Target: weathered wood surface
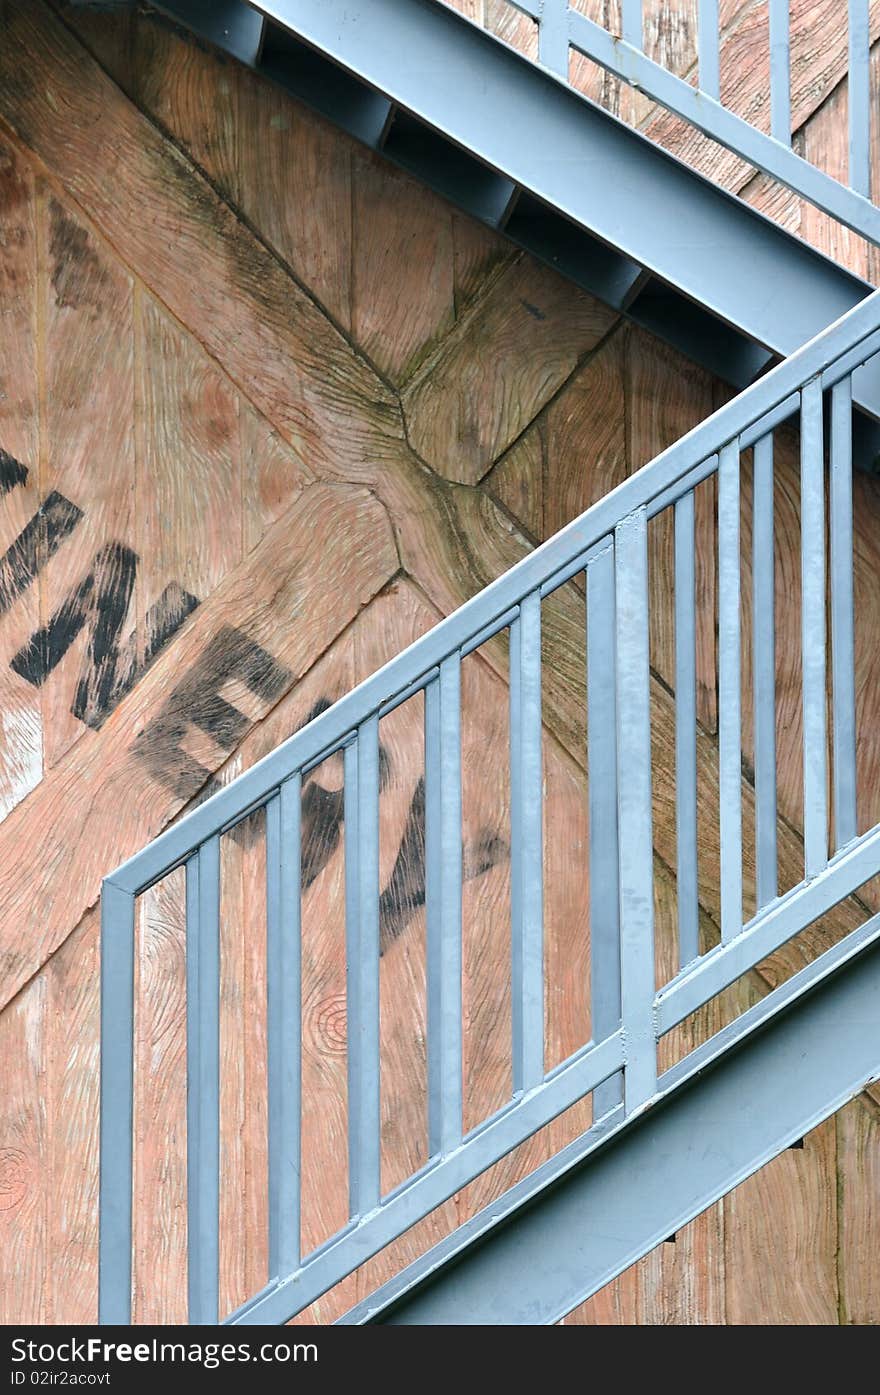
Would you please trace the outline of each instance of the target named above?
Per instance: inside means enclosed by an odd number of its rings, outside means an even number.
[[[0,830],[3,855],[40,857],[46,827],[79,776],[94,791],[103,828],[124,794],[141,811],[128,852],[186,804],[194,788],[135,798],[146,777],[121,764],[119,784],[106,779],[126,745],[233,609],[292,677],[261,702],[230,674],[224,693],[246,720],[230,745],[189,723],[182,767],[225,780],[287,735],[321,699],[331,700],[701,417],[712,407],[707,378],[642,334],[620,331],[582,296],[550,306],[566,352],[523,362],[509,336],[525,301],[546,313],[547,273],[353,146],[294,103],[141,15],[108,19],[69,13],[134,105],[36,0],[0,10],[13,41],[0,54],[0,119],[10,121],[38,161],[13,144],[16,189],[26,188],[20,299],[11,298],[18,341],[10,427],[33,474],[3,498],[28,522],[40,496],[41,462],[71,469],[36,428],[49,298],[48,207],[56,199],[115,284],[132,286],[134,363],[121,353],[118,381],[134,401],[135,535],[124,540],[142,555],[129,624],[143,658],[162,615],[149,612],[173,582],[202,605],[99,731],[73,730],[75,743]],[[94,889],[120,849],[70,846],[71,812],[53,845],[72,869],[75,895],[45,942],[27,945],[20,975],[38,974],[0,1018],[16,1052],[22,1003],[32,1005],[31,1042],[0,1136],[28,1139],[1,1236],[23,1272],[8,1315],[93,1317],[96,987]],[[260,828],[257,821],[223,852],[223,1161],[242,1198],[225,1210],[221,1262],[224,1299],[232,1305],[265,1278],[265,1099]],[[471,1118],[503,1099],[506,1083],[505,861],[485,857],[504,842],[503,761],[486,758],[502,742],[506,655],[496,643],[467,663],[465,777],[474,826],[467,831],[466,1000],[470,1024],[466,1092]],[[571,850],[585,841],[583,599],[572,585],[547,609],[546,801],[567,839],[548,843],[548,1057],[561,1058],[586,1032],[588,943],[580,917],[586,881]],[[423,1157],[423,913],[418,904],[414,715],[403,713],[382,732],[390,756],[381,869],[392,922],[410,913],[382,961],[383,1043],[391,1063],[384,1107],[383,1171],[389,1185]],[[170,887],[144,904],[140,933],[141,1061],[163,1067],[139,1092],[139,1197],[162,1193],[153,1228],[143,1224],[136,1291],[139,1316],[181,1316],[181,1183],[148,1120],[158,1111],[180,1134],[182,1014],[179,892]],[[341,1223],[345,1037],[338,914],[341,858],[327,856],[308,892],[310,970],[305,991],[308,1092],[321,1102],[308,1152],[306,1234],[311,1245]],[[766,1321],[722,1257],[746,1253],[780,1182],[741,1200],[734,1239],[719,1207],[593,1300],[574,1321]],[[789,1307],[780,1274],[768,1282],[772,1302],[811,1321],[833,1320],[832,1230],[841,1223],[840,1291],[858,1322],[877,1309],[863,1257],[873,1224],[856,1175],[867,1145],[857,1141],[837,1158],[840,1205],[826,1149],[803,1194],[832,1198],[815,1247],[822,1273],[815,1304]],[[656,783],[658,975],[674,962],[674,807],[668,613],[660,610],[669,553],[662,539],[654,555]],[[580,1105],[314,1308],[323,1322],[589,1122],[589,1104]],[[701,858],[707,938],[717,915],[717,761],[714,740],[714,579],[709,522],[701,539]],[[481,386],[477,449],[448,448],[450,403],[430,385],[434,369],[454,396],[469,380]],[[752,981],[757,993],[864,914],[846,906]],[[285,620],[300,543],[316,576],[306,638]],[[878,504],[870,490],[858,501],[865,526],[857,582],[866,591],[875,572],[870,522]],[[68,105],[71,119],[60,129],[21,73],[42,74]],[[398,391],[430,447],[428,470],[406,448]],[[870,608],[860,658],[860,712],[870,728]],[[782,871],[796,881],[802,853],[797,834],[781,826]],[[783,1252],[796,1255],[803,1208],[782,1206]],[[407,261],[407,225],[433,253],[427,279]],[[78,1167],[89,1180],[59,1215],[49,1203],[59,1177],[72,1189]],[[709,1011],[663,1046],[677,1052],[712,1029]],[[46,616],[17,620],[34,588],[0,624],[22,623],[21,644]],[[480,709],[499,714],[492,741],[474,739]],[[592,354],[581,337],[592,313],[607,338]],[[90,439],[89,402],[71,421],[71,441]],[[326,489],[314,477],[335,480],[332,547]],[[315,775],[332,806],[338,771]],[[58,1253],[58,1280],[44,1280],[45,1256]],[[30,912],[11,884],[10,914]],[[401,564],[411,579],[381,590]],[[353,550],[356,582],[338,574]],[[483,489],[458,484],[491,470]],[[58,1173],[56,1139],[70,1152]]]
[[[0,557],[0,639],[4,654],[15,654],[39,625],[39,597],[33,583],[39,546],[48,549],[50,531],[57,537],[72,518],[63,507],[48,510],[42,528],[47,538],[40,540],[40,523],[26,532],[41,500],[38,414],[40,393],[36,353],[37,305],[37,202],[33,170],[18,147],[0,136]],[[0,814],[5,817],[43,777],[42,715],[39,692],[21,684],[5,663],[0,669]],[[11,554],[17,539],[29,539]]]
[[[0,974],[6,1001],[27,980],[97,899],[101,877],[165,824],[202,785],[244,733],[313,664],[315,624],[324,644],[336,636],[397,568],[397,557],[383,508],[363,489],[316,485],[308,489],[164,651],[103,730],[81,737],[67,759],[43,780],[34,800],[25,803],[0,825],[3,870],[0,876],[0,904],[3,908]],[[245,712],[233,706],[217,719],[217,699],[234,680],[244,681],[247,693]],[[89,807],[90,834],[82,839],[82,807]],[[193,726],[202,734],[196,752],[189,747]],[[118,817],[122,807],[131,811],[128,819]]]
[[[402,404],[413,449],[443,477],[474,485],[528,424],[578,364],[612,328],[617,316],[549,269],[537,268],[531,258],[520,256],[494,286],[489,303],[479,302],[444,340],[436,356],[428,357],[404,391]]]

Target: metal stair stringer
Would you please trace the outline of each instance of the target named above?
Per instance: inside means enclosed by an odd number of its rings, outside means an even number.
[[[156,10],[279,84],[370,148],[410,172],[460,207],[737,388],[744,388],[776,361],[789,355],[865,298],[872,287],[677,159],[563,81],[437,0],[185,0],[155,0]],[[880,448],[880,370],[872,365],[857,373],[853,391],[865,448],[856,452],[856,467],[872,469]]]
[[[692,1070],[682,1089],[626,1125],[615,1114],[535,1172],[340,1319],[345,1325],[553,1324],[847,1103],[880,1076],[880,927],[875,926],[869,948],[840,967],[801,996],[792,982],[788,1005],[730,1054],[719,1054],[708,1068]]]

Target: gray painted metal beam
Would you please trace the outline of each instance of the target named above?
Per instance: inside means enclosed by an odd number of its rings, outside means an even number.
[[[872,937],[864,951],[807,994],[678,1092],[598,1146],[587,1134],[341,1319],[346,1325],[552,1324],[836,1111],[880,1074],[880,944]]]
[[[151,0],[156,9],[190,29],[204,39],[229,53],[240,61],[252,66],[259,62],[265,23],[262,15],[240,0],[167,0]]]

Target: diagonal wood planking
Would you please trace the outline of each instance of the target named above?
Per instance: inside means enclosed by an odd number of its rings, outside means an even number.
[[[36,793],[0,825],[3,870],[0,874],[0,982],[5,1002],[27,981],[97,899],[101,877],[170,820],[225,757],[230,743],[221,731],[216,741],[201,741],[196,765],[183,759],[192,708],[225,683],[263,665],[251,699],[255,707],[235,725],[243,731],[311,667],[315,654],[315,625],[322,645],[341,631],[398,568],[398,558],[384,510],[371,494],[358,487],[315,485],[305,491],[244,562],[232,572],[159,657],[134,691],[123,701],[101,731],[83,736],[65,760],[46,776]],[[82,808],[89,807],[89,832],[83,837]],[[27,865],[22,864],[21,849],[30,850]],[[118,818],[123,806],[130,817]],[[250,648],[260,646],[261,659]]]

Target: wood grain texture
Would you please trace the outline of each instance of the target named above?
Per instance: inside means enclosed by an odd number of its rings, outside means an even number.
[[[352,334],[367,354],[388,377],[397,382],[409,376],[433,338],[442,336],[455,321],[455,265],[454,212],[449,204],[427,191],[409,175],[392,170],[374,154],[357,152],[352,159],[353,205]],[[393,285],[396,293],[390,296],[387,289]]]
[[[195,752],[185,745],[193,736],[185,711],[253,667],[257,657],[248,646],[260,646],[262,696],[252,690],[248,709],[233,724],[240,733],[311,666],[315,658],[397,569],[397,557],[382,508],[365,491],[316,485],[301,496],[239,568],[232,572],[161,655],[101,732],[88,734],[43,782],[36,798],[0,825],[0,845],[30,850],[32,863],[4,856],[0,895],[4,930],[0,955],[0,980],[5,1001],[58,945],[97,898],[101,876],[154,835],[223,761],[235,736],[219,728],[217,741],[203,732]],[[92,836],[84,842],[78,838],[82,801],[90,800]],[[120,806],[132,811],[129,818],[119,820]],[[325,542],[331,534],[335,544],[331,552]]]
[[[787,1149],[725,1198],[726,1321],[733,1325],[833,1325],[838,1321],[835,1147],[835,1122],[832,1118],[806,1136],[803,1148]]]
[[[863,1097],[850,1103],[836,1115],[838,1178],[838,1222],[839,1226],[838,1273],[840,1288],[840,1320],[845,1323],[864,1325],[880,1325],[880,1269],[876,1263],[880,1243],[880,1221],[877,1204],[880,1193],[880,1110],[872,1100]]]
[[[239,395],[199,346],[170,321],[150,296],[139,297],[137,334],[138,462],[136,525],[137,550],[149,569],[142,606],[143,616],[169,583],[176,583],[197,598],[209,597],[228,572],[243,558],[242,456]]]
[[[403,403],[411,443],[416,451],[445,478],[474,484],[520,433],[585,355],[610,330],[616,314],[564,282],[556,273],[522,257],[495,283],[490,306],[481,305],[479,314],[464,315],[442,345],[438,358],[429,358],[404,390]]]
[[[49,1219],[46,1177],[51,1174],[54,1140],[48,1127],[52,1102],[47,1080],[47,985],[44,975],[34,979],[0,1016],[0,1061],[4,1062],[5,1085],[0,1100],[0,1319],[4,1324],[47,1321],[48,1313],[46,1263]]]
[[[98,44],[89,12],[65,8],[65,17],[128,95],[168,131],[344,330],[350,330],[360,347],[385,374],[396,380],[413,370],[432,341],[441,336],[484,285],[487,274],[513,252],[498,234],[460,213],[408,176],[377,159],[273,84],[187,41],[155,14],[137,14],[124,42]],[[112,33],[122,28],[122,15],[103,15],[103,29]],[[412,276],[413,294],[401,294],[399,276]],[[397,285],[397,295],[387,295],[389,284]]]
[[[50,770],[84,734],[83,713],[100,701],[97,691],[89,691],[80,703],[78,686],[101,687],[101,646],[121,646],[137,622],[138,564],[130,545],[142,553],[135,540],[135,506],[133,289],[131,279],[105,246],[78,217],[75,209],[44,187],[41,203],[47,264],[40,288],[44,301],[45,423],[45,460],[41,481],[44,497],[54,490],[81,507],[87,503],[87,521],[75,530],[40,577],[42,624],[69,624],[71,633],[60,640],[61,658],[50,672],[33,675],[42,685],[45,766]],[[74,619],[64,620],[65,609],[90,575],[95,579],[82,607],[85,622],[77,635]]]
[[[34,584],[22,586],[22,566],[10,566],[10,551],[40,507],[39,383],[37,369],[37,303],[38,261],[36,193],[33,173],[23,151],[14,143],[0,136],[0,453],[0,641],[3,654],[15,654],[39,625],[39,590]],[[43,771],[43,739],[40,694],[3,663],[0,674],[0,819],[16,806],[41,779]]]
[[[39,0],[24,0],[9,13],[7,42],[0,57],[0,116],[11,124],[97,222],[115,230],[115,250],[238,381],[250,381],[259,365],[260,394],[252,399],[258,407],[270,397],[286,436],[304,443],[311,465],[375,452],[385,437],[399,435],[398,416],[386,390],[263,245],[259,243],[190,164],[124,96]],[[97,120],[113,135],[113,160],[95,160],[92,134]],[[38,95],[47,81],[68,113],[68,121],[57,123]],[[191,275],[192,264],[200,266],[198,278]],[[128,215],[120,221],[118,208],[125,207]]]
[[[142,1323],[186,1322],[187,1318],[186,1285],[187,1220],[186,1189],[185,871],[178,869],[139,898],[136,931],[136,1000],[134,1157],[133,1320]],[[156,1130],[156,1120],[162,1120],[161,1132]]]
[[[238,71],[237,154],[237,201],[240,208],[303,284],[341,327],[350,329],[352,317],[353,243],[354,221],[352,167],[357,146],[336,132],[330,124],[287,96],[284,91],[243,68]]]
[[[172,131],[193,161],[201,165],[218,185],[235,200],[240,188],[239,161],[241,111],[239,99],[240,66],[200,41],[182,43],[180,31],[162,15],[137,12],[130,17],[129,37],[125,52],[112,59],[105,52],[104,63],[114,75],[121,70],[123,89],[131,91],[140,106],[151,113],[164,130]],[[82,20],[68,9],[64,18],[78,30]],[[118,25],[118,17],[113,15],[106,27]]]
[[[536,542],[544,538],[544,483],[546,450],[542,423],[537,423],[519,438],[501,458],[484,482],[493,497],[502,503]]]
[[[46,1025],[51,1114],[52,1165],[41,1179],[47,1196],[48,1225],[44,1255],[47,1289],[46,1319],[87,1324],[97,1322],[99,1016],[100,1012],[99,915],[91,912],[43,971],[46,982]],[[40,1090],[39,1082],[25,1068],[21,1078],[35,1094]]]

